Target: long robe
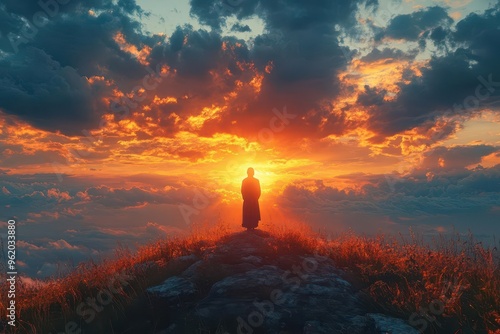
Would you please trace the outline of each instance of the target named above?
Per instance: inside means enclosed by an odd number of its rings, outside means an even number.
[[[259,180],[253,177],[246,177],[242,182],[241,191],[243,199],[243,213],[242,226],[248,228],[253,228],[257,227],[258,223],[261,219],[260,213],[260,209],[258,199],[260,198],[261,192],[260,184]]]

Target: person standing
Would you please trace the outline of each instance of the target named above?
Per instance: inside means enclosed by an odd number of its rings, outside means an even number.
[[[258,201],[260,197],[261,193],[260,183],[258,179],[254,178],[254,169],[250,167],[247,171],[248,177],[242,181],[241,191],[243,199],[243,211],[242,226],[249,230],[253,230],[258,226],[258,222],[261,220],[259,203]]]

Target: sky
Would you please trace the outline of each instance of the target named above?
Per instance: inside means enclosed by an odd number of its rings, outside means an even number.
[[[222,221],[234,227],[242,223],[240,186],[248,167],[253,167],[262,186],[261,209],[263,227],[305,222],[316,231],[342,233],[350,230],[368,235],[406,233],[411,229],[427,236],[471,232],[485,242],[500,234],[500,1],[321,0],[179,0],[83,0],[28,2],[5,0],[0,5],[0,236],[6,240],[7,219],[17,219],[18,262],[26,276],[42,278],[61,272],[89,258],[98,259],[111,253],[119,245],[133,248],[164,237],[186,233],[195,226]]]

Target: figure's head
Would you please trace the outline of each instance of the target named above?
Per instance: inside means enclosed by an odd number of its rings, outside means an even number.
[[[247,170],[247,175],[250,177],[254,176],[254,169],[251,167],[250,166]]]

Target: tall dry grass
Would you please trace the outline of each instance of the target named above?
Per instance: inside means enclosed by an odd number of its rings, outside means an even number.
[[[309,227],[297,225],[292,229],[276,229],[272,232],[280,242],[301,250],[327,256],[335,262],[336,266],[344,270],[357,286],[369,294],[376,308],[380,311],[398,316],[406,320],[417,329],[427,333],[481,333],[500,334],[500,242],[495,240],[491,246],[485,246],[470,233],[464,236],[457,233],[447,236],[441,235],[429,242],[424,242],[423,238],[410,230],[408,235],[366,237],[350,232],[331,238],[324,235],[312,235]]]
[[[191,232],[183,237],[174,237],[157,241],[139,248],[135,253],[120,245],[116,249],[114,257],[96,262],[91,260],[80,264],[69,274],[63,277],[55,277],[40,281],[36,284],[28,283],[18,279],[16,286],[16,310],[17,316],[16,327],[11,329],[13,333],[49,333],[52,328],[64,328],[66,323],[74,317],[77,308],[80,303],[98,295],[99,291],[108,290],[117,274],[125,276],[129,279],[125,287],[114,288],[120,292],[113,295],[113,305],[119,309],[123,309],[127,307],[128,302],[140,295],[147,287],[159,282],[164,274],[162,270],[170,260],[185,255],[200,253],[206,248],[215,246],[218,240],[232,232],[231,228],[222,221],[214,225],[205,223],[191,225]],[[8,288],[5,279],[1,276],[0,289],[0,319],[6,319],[7,292]]]
[[[318,254],[330,257],[338,267],[345,270],[347,277],[353,278],[357,287],[370,295],[376,310],[399,316],[410,321],[421,320],[415,327],[429,333],[454,333],[448,329],[500,334],[500,266],[499,245],[485,247],[470,234],[465,237],[457,234],[450,237],[441,236],[430,244],[425,244],[422,238],[412,233],[407,238],[402,235],[369,237],[348,233],[332,238],[314,233],[304,224],[291,223],[286,225],[272,224],[264,228],[276,239],[276,247],[298,254]],[[82,264],[72,273],[62,278],[48,279],[38,286],[18,283],[16,300],[19,322],[18,333],[44,333],[56,323],[62,323],[74,316],[76,305],[89,296],[94,296],[100,289],[104,289],[110,277],[120,272],[133,278],[130,284],[114,297],[114,303],[124,309],[129,301],[141,294],[145,288],[165,278],[165,272],[160,271],[170,260],[183,255],[202,254],[205,249],[215,247],[220,240],[235,231],[233,227],[220,222],[214,226],[195,225],[188,236],[161,240],[145,246],[134,252],[122,247],[118,248],[114,258],[97,263],[90,261]],[[5,319],[6,285],[0,284],[1,303],[0,314]]]

